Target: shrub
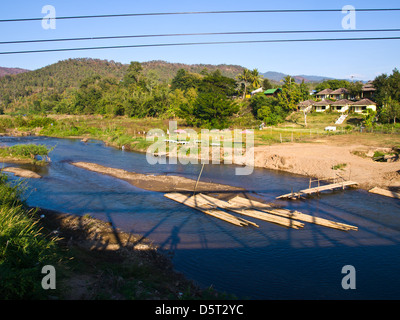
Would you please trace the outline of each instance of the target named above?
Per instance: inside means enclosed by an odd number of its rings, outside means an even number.
[[[7,183],[7,177],[1,174],[0,179],[0,290],[0,295],[2,299],[36,299],[44,297],[45,292],[41,287],[41,280],[43,276],[41,273],[41,269],[44,265],[57,263],[56,239],[51,239],[43,235],[37,221],[34,217],[34,211],[29,211],[20,199],[21,195],[21,185],[11,186]]]

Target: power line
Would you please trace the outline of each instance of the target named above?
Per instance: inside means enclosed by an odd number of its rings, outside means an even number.
[[[226,35],[246,35],[269,34],[291,34],[314,33],[342,33],[379,32],[400,32],[400,29],[347,29],[349,30],[342,29],[337,30],[300,30],[278,31],[250,31],[228,32],[218,32],[196,33],[185,33],[163,34],[134,35],[107,36],[89,37],[65,38],[47,39],[25,40],[3,41],[0,42],[0,45],[5,44],[16,44],[33,43],[56,42],[78,41],[87,40],[101,40],[116,39],[139,38],[164,37],[192,36],[203,36]]]
[[[100,15],[92,15],[72,16],[68,16],[56,17],[57,20],[79,19],[102,18],[129,17],[148,16],[157,16],[180,15],[193,15],[216,14],[239,14],[262,13],[311,13],[334,12],[342,12],[342,9],[279,9],[277,10],[240,10],[212,11],[178,12],[163,12],[141,13],[112,14]],[[400,8],[364,8],[360,9],[356,9],[356,12],[381,12],[400,11]],[[1,19],[0,22],[15,22],[36,21],[43,20],[43,16],[39,18],[25,18],[5,19]]]
[[[270,40],[254,40],[232,41],[201,42],[175,43],[146,44],[132,45],[109,46],[93,47],[70,48],[50,49],[34,50],[18,51],[14,51],[0,52],[0,55],[15,54],[40,53],[52,52],[73,51],[95,50],[108,49],[136,48],[149,47],[156,47],[179,46],[206,45],[238,44],[265,43],[269,43],[312,42],[340,41],[364,41],[387,40],[400,40],[400,37],[375,37],[371,38],[347,38],[305,39],[292,39]]]

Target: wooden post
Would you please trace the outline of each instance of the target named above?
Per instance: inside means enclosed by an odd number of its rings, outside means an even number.
[[[197,186],[200,179],[201,175],[203,171],[204,165],[204,164],[203,162],[202,167],[197,180],[194,188],[193,196],[195,195]]]

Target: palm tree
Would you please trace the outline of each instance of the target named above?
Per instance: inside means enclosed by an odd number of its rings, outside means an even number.
[[[258,69],[254,69],[250,72],[251,74],[251,81],[254,88],[257,89],[261,84],[260,75]]]
[[[252,75],[251,71],[245,68],[243,69],[243,73],[238,75],[238,79],[243,85],[244,83],[244,88],[243,99],[245,99],[247,91],[247,87],[249,83],[250,84],[252,80]]]

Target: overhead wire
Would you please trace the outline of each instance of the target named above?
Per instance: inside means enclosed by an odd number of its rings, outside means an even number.
[[[80,19],[107,18],[125,17],[152,16],[184,15],[192,15],[215,14],[238,14],[261,13],[311,13],[334,12],[343,12],[343,9],[270,9],[268,10],[233,10],[211,11],[198,11],[176,12],[161,12],[139,13],[108,14],[98,15],[65,16],[56,17],[57,20]],[[361,12],[381,12],[400,11],[400,8],[361,8],[354,11]],[[34,18],[24,18],[4,19],[0,19],[0,23],[9,22],[17,22],[36,21],[43,20],[43,17],[38,17]]]
[[[278,34],[325,33],[353,33],[368,32],[372,33],[381,32],[399,32],[400,29],[358,29],[324,30],[287,30],[220,32],[184,33],[157,34],[126,35],[65,38],[22,40],[0,41],[0,45],[11,44],[57,42],[119,39],[136,38],[170,37],[193,36],[237,35]],[[306,39],[279,39],[257,40],[206,41],[202,42],[157,43],[149,44],[115,45],[104,46],[84,47],[62,48],[29,50],[9,51],[0,52],[0,55],[15,54],[52,52],[93,50],[110,49],[152,47],[181,46],[204,45],[239,44],[262,43],[309,42],[336,41],[361,41],[384,40],[399,40],[400,37],[373,37],[351,38],[328,38]],[[304,13],[327,12],[344,12],[343,9],[276,9],[272,10],[245,10],[205,11],[179,12],[161,12],[139,13],[112,14],[100,15],[65,16],[53,18],[57,20],[75,19],[96,18],[102,18],[144,16],[181,15],[212,14],[278,13]],[[355,11],[360,12],[377,12],[400,11],[400,8],[362,8]],[[42,20],[45,18],[34,18],[0,19],[0,23],[5,22],[17,22]]]
[[[274,31],[244,31],[222,32],[212,32],[190,33],[181,33],[159,34],[151,34],[129,35],[107,36],[82,37],[68,38],[43,39],[25,40],[0,41],[0,45],[9,44],[40,43],[51,42],[58,42],[98,40],[123,39],[134,38],[142,38],[165,37],[197,36],[233,35],[247,35],[270,34],[292,34],[315,33],[354,33],[369,32],[373,33],[380,32],[400,32],[400,29],[337,29],[335,30],[290,30],[282,31],[278,30]]]
[[[307,42],[315,42],[338,41],[361,41],[384,40],[400,40],[400,37],[370,37],[368,38],[329,38],[307,39],[289,39],[267,40],[253,40],[231,41],[196,42],[172,43],[146,44],[127,45],[109,46],[88,47],[72,48],[46,49],[34,50],[12,51],[0,52],[0,55],[13,54],[42,53],[49,52],[76,51],[92,50],[111,49],[134,48],[155,47],[180,46],[205,45],[237,44],[264,43],[274,43]]]

